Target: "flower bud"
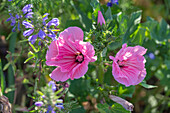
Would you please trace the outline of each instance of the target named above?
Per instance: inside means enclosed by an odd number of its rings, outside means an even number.
[[[35,102],[35,105],[38,106],[42,106],[43,104],[43,102],[39,101],[40,102]]]
[[[121,104],[125,109],[129,111],[133,111],[134,106],[133,105],[133,104],[119,97],[113,95],[109,95],[109,98],[117,103]]]
[[[100,24],[102,27],[102,24],[105,24],[105,20],[101,12],[102,11],[98,11],[98,20],[97,24],[101,23]]]

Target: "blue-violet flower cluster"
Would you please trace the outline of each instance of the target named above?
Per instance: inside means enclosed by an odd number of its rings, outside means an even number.
[[[10,17],[11,18],[9,18],[5,21],[11,21],[11,26],[14,26],[12,30],[12,32],[15,32],[16,28],[16,23],[19,23],[17,25],[19,32],[21,30],[20,27],[20,20],[23,16],[22,15],[22,14],[19,14],[19,13],[14,16],[13,17],[12,13],[9,13]],[[25,17],[26,18],[32,18],[32,14],[34,14],[32,11],[31,7],[32,9],[33,5],[32,4],[28,4],[24,6],[22,10],[23,15],[25,14],[24,18]],[[8,11],[11,12],[11,10]]]
[[[117,4],[118,6],[118,0],[109,0],[111,1],[107,3],[108,8],[109,7],[112,7],[113,4]]]
[[[58,18],[54,18],[50,21],[47,23],[44,21],[48,19],[48,13],[45,13],[43,16],[42,25],[41,29],[40,27],[38,33],[33,35],[31,35],[35,30],[35,28],[33,24],[31,23],[33,22],[23,21],[22,23],[25,27],[26,28],[31,28],[28,30],[24,31],[23,35],[24,37],[29,36],[28,40],[32,43],[30,44],[34,44],[38,36],[39,37],[42,39],[43,39],[47,36],[51,38],[53,39],[51,40],[55,40],[55,36],[56,37],[54,30],[55,32],[55,29],[51,29],[50,26],[57,26],[59,25],[59,21]]]

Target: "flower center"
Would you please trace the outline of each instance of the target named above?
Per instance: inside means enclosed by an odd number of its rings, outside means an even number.
[[[119,61],[119,59],[117,62],[119,66],[120,67],[126,66],[125,65],[126,62],[123,60],[124,61]]]
[[[84,55],[82,53],[78,52],[76,54],[76,62],[82,63],[84,60]]]

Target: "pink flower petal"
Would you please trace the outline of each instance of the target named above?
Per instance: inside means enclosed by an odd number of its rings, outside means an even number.
[[[120,78],[115,78],[115,80],[122,84],[123,84],[127,87],[130,86],[128,79],[125,77],[118,77]]]
[[[84,76],[88,69],[88,64],[86,63],[81,63],[83,64],[78,64],[73,70],[71,76],[71,80],[75,79],[73,78],[77,79],[83,76],[83,74]]]
[[[120,74],[121,71],[119,66],[115,60],[114,57],[110,56],[111,59],[113,59],[112,69],[112,73],[115,79],[116,78],[121,77],[121,76],[124,77]]]
[[[58,54],[58,52],[57,41],[55,41],[51,42],[51,43],[48,50],[47,49],[46,60],[47,60],[46,63],[47,65],[52,66],[57,66],[55,65],[56,63],[55,57],[56,58]]]
[[[56,65],[61,67],[61,71],[63,72],[70,71],[77,65],[77,62],[74,61],[76,61],[75,57],[76,59],[76,53],[80,51],[78,49],[77,51],[77,46],[81,46],[82,45],[77,45],[76,42],[72,42],[69,40],[65,41],[60,43],[61,39],[59,42],[59,47],[58,45],[59,49],[59,54],[56,59],[57,60]]]
[[[57,65],[57,61],[54,59],[50,59],[52,60],[47,60],[46,63],[48,66],[57,66],[56,63]]]
[[[134,53],[138,54],[136,55],[141,55],[141,56],[145,54],[147,50],[148,49],[146,49],[143,47],[139,46],[135,46],[133,52],[134,50]]]
[[[57,65],[61,67],[61,71],[63,72],[67,72],[72,70],[74,67],[78,65],[78,63],[77,63],[73,60],[69,60],[71,61],[67,60],[65,61],[67,62],[63,62],[66,60],[63,59],[59,60],[58,59]]]
[[[68,40],[68,37],[71,41],[75,42],[76,40],[83,41],[83,38],[84,36],[83,32],[80,28],[76,27],[70,27],[66,29],[61,33],[60,32],[59,38],[61,39]]]
[[[94,47],[88,42],[86,42],[86,55],[90,58],[94,56],[95,54]]]
[[[53,80],[58,81],[62,81],[62,82],[67,80],[68,78],[69,80],[69,72],[61,72],[61,68],[59,67],[55,69],[54,69],[51,74],[50,76]]]
[[[124,66],[124,68],[123,66],[121,70],[123,75],[127,77],[130,84],[133,85],[135,84],[138,79],[138,77],[141,71],[137,70],[136,68],[129,66]],[[123,84],[127,86],[129,84]]]
[[[144,56],[143,56],[146,52],[148,50],[143,47],[139,46],[131,47],[127,47],[127,44],[123,44],[122,47],[118,53],[117,52],[115,59],[113,56],[109,56],[109,58],[113,60],[112,69],[112,73],[115,79],[116,80],[120,83],[123,84],[128,87],[128,86],[132,85],[136,85],[138,84],[144,79],[146,75],[145,62],[146,62]]]
[[[96,57],[94,57],[95,52],[93,47],[90,43],[86,42],[83,42],[83,32],[80,28],[76,27],[69,27],[61,33],[58,40],[51,43],[47,52],[46,59],[47,59],[46,64],[52,66],[59,66],[50,74],[51,78],[57,81],[64,81],[70,78],[73,80],[75,78],[79,78],[85,74],[87,72],[88,68],[88,64],[91,60],[92,62],[96,60]]]
[[[138,56],[136,57],[132,57],[127,60],[126,65],[134,67],[139,70],[142,71],[145,66],[144,61],[145,60],[143,56]]]
[[[138,77],[138,79],[134,85],[136,85],[143,81],[146,75],[146,69],[144,68],[141,72]]]
[[[77,46],[77,50],[81,51],[83,54],[83,55],[87,55],[91,60],[90,62],[93,62],[97,60],[97,56],[94,56],[95,54],[94,48],[89,42],[77,41],[79,46]],[[80,47],[80,45],[81,45],[81,46]]]
[[[93,58],[92,56],[90,62],[95,62],[97,60],[97,56],[94,56]]]
[[[118,59],[119,57],[119,60],[122,60],[122,54],[124,50],[127,46],[126,42],[125,44],[122,45],[122,47],[116,55],[116,57],[114,58]]]

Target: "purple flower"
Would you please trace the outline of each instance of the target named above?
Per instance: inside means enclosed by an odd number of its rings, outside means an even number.
[[[56,107],[60,109],[64,109],[64,106],[62,105],[56,105]]]
[[[15,32],[16,31],[16,27],[15,25],[12,29],[12,32]]]
[[[38,35],[41,39],[44,39],[46,35],[44,31],[41,29],[40,28]]]
[[[33,18],[33,16],[31,16],[35,13],[33,13],[31,8],[34,6],[32,4],[28,4],[24,6],[22,10],[24,15],[25,14],[26,14],[25,17],[26,18]]]
[[[9,12],[10,18],[9,18],[5,21],[11,21],[11,26],[14,26],[16,23],[16,19],[15,21],[16,18],[10,13]]]
[[[32,43],[30,44],[34,44],[37,38],[37,35],[33,35],[29,37],[28,40],[30,42]]]
[[[41,101],[37,102],[35,102],[35,105],[38,106],[42,106],[43,104],[43,102]]]
[[[30,9],[34,6],[32,4],[28,4],[24,6],[22,10],[23,12],[23,14],[25,14],[32,11],[32,9]]]
[[[12,1],[14,0],[7,0],[11,2]]]
[[[44,99],[45,97],[45,95],[40,96]]]
[[[56,91],[57,88],[54,81],[51,81],[47,84],[50,86],[51,86],[53,91]]]
[[[22,23],[25,27],[26,28],[34,28],[34,26],[30,23],[24,20]]]
[[[118,6],[118,0],[111,0],[111,1],[107,3],[108,8],[109,7],[112,7],[113,4],[117,4]]]
[[[63,100],[62,99],[58,99],[57,102],[57,104],[55,104],[56,107],[60,109],[64,109],[63,102]]]
[[[9,12],[10,18],[9,18],[5,21],[11,21],[11,26],[14,26],[12,30],[14,33],[17,25],[19,32],[20,30],[20,24],[19,19],[23,17],[24,16],[16,14],[14,17],[11,13],[10,13]],[[23,10],[22,8],[23,14],[27,14],[25,16],[25,18],[32,18],[33,16],[31,15],[35,13],[31,12],[33,10],[29,8],[32,8],[34,6],[31,4],[27,4],[29,5],[24,6]],[[30,32],[25,32],[25,35],[30,35],[28,34],[34,31],[32,30],[28,31]],[[18,22],[18,25],[15,24]],[[9,0],[11,1],[13,0]],[[9,11],[11,11],[10,9]]]
[[[18,19],[22,18],[22,15],[20,15],[16,14],[15,16],[17,20]]]
[[[47,32],[48,30],[47,36],[51,38],[53,39],[51,40],[56,40],[56,36],[54,31],[56,30],[54,29],[49,28],[52,26],[58,26],[59,25],[59,21],[58,18],[54,18],[46,24],[45,20],[49,19],[48,18],[48,15],[50,14],[46,13],[43,15],[43,25],[46,26]]]
[[[53,42],[54,41],[56,40],[56,36],[54,32],[55,31],[50,30],[52,29],[47,28],[47,29],[49,33],[46,35],[51,38],[52,38]]]
[[[48,106],[47,111],[46,113],[56,113],[51,106]]]
[[[107,5],[108,7],[112,7],[112,3],[110,2],[108,2]]]
[[[17,20],[21,18],[22,16],[20,14],[20,16],[17,14],[14,16],[10,13],[9,12],[10,18],[9,18],[5,21],[11,21],[11,26],[14,26],[12,30],[12,32],[15,32],[16,30],[16,26]],[[20,24],[19,21],[17,26],[19,31],[20,31]]]
[[[29,36],[34,32],[34,29],[30,29],[23,32],[24,37]]]
[[[34,32],[34,26],[32,24],[26,21],[24,21],[22,23],[25,26],[25,28],[32,28],[23,32],[23,35],[25,38],[26,36],[30,36],[28,39],[31,42],[31,44],[34,44],[37,38],[37,37],[40,37],[41,39],[44,39],[46,35],[45,32],[42,30],[40,28],[39,33],[35,35],[31,35]],[[31,35],[31,36],[30,35]]]
[[[44,27],[46,24],[45,20],[47,20],[48,19],[48,15],[50,14],[46,13],[43,15],[43,23]]]
[[[32,12],[30,12],[26,14],[25,17],[26,18],[33,18],[33,16],[31,16],[35,13]]]
[[[60,25],[59,24],[59,22],[58,18],[53,18],[52,20],[47,23],[48,28],[49,27],[53,25],[56,26]]]
[[[23,32],[24,37],[29,36],[30,36],[28,40],[33,44],[35,43],[37,37],[41,37],[39,38],[43,39],[47,36],[51,38],[53,39],[51,40],[56,40],[55,29],[52,29],[49,27],[54,26],[58,26],[59,24],[59,20],[56,18],[54,18],[46,24],[45,20],[49,19],[48,18],[48,15],[50,14],[46,13],[43,15],[43,19],[42,26],[39,30],[38,34],[34,35],[30,35],[35,31],[34,27],[35,26],[30,23],[31,22],[25,21],[22,22],[22,23],[25,27],[26,28],[31,28]],[[30,4],[28,5],[27,5],[22,9],[24,9],[23,12],[26,10],[27,15],[26,13],[25,17],[27,18],[31,18],[33,13],[34,12],[29,12],[25,9],[29,9],[28,10],[33,6]],[[45,28],[47,31],[47,35],[44,31]]]
[[[155,59],[155,55],[153,53],[149,53],[148,55],[150,59]]]

